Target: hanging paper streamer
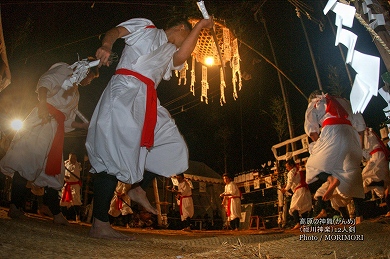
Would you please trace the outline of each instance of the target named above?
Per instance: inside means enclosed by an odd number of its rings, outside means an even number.
[[[223,55],[224,63],[224,64],[231,59],[231,55],[232,49],[231,51],[231,46],[230,41],[231,43],[230,31],[229,29],[224,27],[223,30],[223,49],[224,57]]]
[[[192,58],[191,73],[191,77],[190,92],[192,92],[195,97],[195,87],[194,89],[195,81],[195,58],[192,54]]]
[[[378,91],[382,98],[386,101],[387,105],[387,107],[383,108],[383,111],[387,119],[387,121],[383,124],[387,125],[383,127],[387,128],[385,130],[388,132],[389,127],[390,127],[390,85],[387,81],[386,79],[382,80],[385,82],[385,86],[379,89]],[[384,78],[384,76],[388,75],[388,72],[386,72],[383,76],[382,74],[382,78]],[[390,137],[390,134],[388,133],[387,134],[387,137]],[[390,146],[390,142],[388,142],[389,147]],[[383,137],[381,138],[386,138],[384,137]],[[382,129],[380,130],[382,131]],[[382,132],[380,133],[382,134]]]
[[[188,69],[188,65],[187,60],[184,64],[183,68],[180,70],[179,75],[179,80],[178,85],[181,85],[181,81],[183,80],[185,82],[183,83],[185,86],[187,81],[186,76],[186,72]]]
[[[273,187],[272,182],[272,177],[270,176],[266,177],[264,179],[266,187],[267,188],[272,188]]]
[[[250,193],[250,183],[248,182],[244,182],[244,185],[245,193]]]
[[[374,3],[370,0],[365,0],[362,4],[362,6],[364,14],[367,14],[368,18],[368,19],[371,23],[368,25],[373,29],[374,29],[378,26],[383,25],[385,25],[385,19],[383,14],[372,14],[372,12],[368,5],[372,5]]]
[[[221,107],[225,102],[226,104],[225,95],[225,91],[226,85],[223,74],[222,68],[220,68],[220,92],[221,94],[220,101]]]
[[[389,138],[390,117],[390,72],[386,72],[380,76],[385,84],[385,85],[378,90],[381,97],[386,101],[387,105],[383,110],[384,113],[387,119],[383,124],[382,128],[380,130],[382,139]],[[384,15],[380,13],[378,14],[373,14],[371,10],[368,6],[373,4],[372,0],[367,0],[362,3],[362,7],[363,13],[367,15],[369,23],[369,27],[374,30],[378,26],[385,25],[385,20]],[[389,49],[383,41],[380,36],[375,34],[374,36],[374,40],[378,41],[389,54]],[[388,142],[389,147],[390,146],[390,142]],[[373,33],[370,31],[371,35]]]
[[[237,89],[236,83],[239,82],[239,90],[241,90],[242,84],[241,74],[240,69],[240,58],[238,50],[238,40],[236,39],[234,39],[232,43],[233,55],[231,64],[232,68],[232,72],[233,76],[232,78],[233,88],[233,97],[235,101],[238,98]]]
[[[206,66],[202,66],[202,82],[201,80],[202,88],[201,99],[202,103],[204,100],[207,105],[208,103],[208,101],[207,92],[209,88],[209,85],[207,79],[207,68]]]
[[[343,28],[343,25],[352,29],[354,17],[356,12],[355,7],[337,2],[337,0],[329,0],[323,11],[325,15],[331,10],[336,14],[336,18],[335,23],[337,27],[336,39],[335,43],[336,47],[340,43],[344,45],[348,48],[348,52],[346,60],[346,63],[351,65],[351,67],[357,72],[350,95],[351,106],[354,113],[362,113],[365,109],[373,95],[376,96],[378,92],[378,88],[380,68],[380,58],[358,52],[354,49],[357,39],[357,35]]]

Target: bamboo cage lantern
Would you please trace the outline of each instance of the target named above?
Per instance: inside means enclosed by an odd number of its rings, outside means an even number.
[[[225,97],[226,79],[226,75],[224,75],[224,69],[229,62],[232,73],[233,97],[235,101],[238,98],[237,87],[238,82],[238,91],[241,90],[242,84],[242,79],[240,69],[240,58],[238,48],[238,41],[227,27],[218,21],[214,21],[215,25],[214,27],[222,58],[220,58],[215,42],[210,30],[204,29],[200,33],[197,44],[192,54],[191,61],[191,75],[190,90],[195,97],[195,69],[196,63],[200,63],[202,65],[201,88],[201,101],[207,103],[208,103],[208,94],[209,84],[207,80],[207,68],[213,66],[220,66],[220,101],[221,107],[226,101]],[[179,78],[179,84],[180,86],[182,79],[186,85],[186,72],[189,68],[188,64],[186,63],[181,71],[176,71]],[[200,19],[190,19],[189,22],[194,26]]]

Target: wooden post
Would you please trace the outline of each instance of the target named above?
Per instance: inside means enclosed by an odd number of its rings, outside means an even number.
[[[154,178],[153,181],[154,196],[155,196],[156,207],[158,214],[157,216],[158,226],[161,226],[162,224],[162,220],[161,209],[159,195],[158,191],[157,178]]]
[[[86,167],[86,163],[88,160],[87,161],[85,156],[84,158],[82,170],[82,174],[80,178],[82,179],[83,183],[82,183],[85,187],[83,200],[83,204],[84,208],[88,205],[88,196],[90,191],[89,189],[90,179],[89,168]],[[86,175],[85,173],[86,170]]]

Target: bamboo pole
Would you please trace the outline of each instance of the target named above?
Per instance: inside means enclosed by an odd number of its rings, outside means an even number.
[[[286,114],[287,121],[289,133],[289,135],[291,139],[295,137],[295,135],[293,125],[293,121],[292,119],[290,107],[288,99],[288,93],[287,93],[285,85],[283,83],[282,76],[280,72],[281,71],[277,71],[278,77],[279,82],[282,93],[284,106]],[[273,57],[275,65],[278,66],[278,64],[275,52],[273,46],[273,44],[269,35],[267,26],[266,25],[265,19],[263,18],[262,20],[268,41],[269,41],[271,50]],[[295,145],[293,145],[293,150],[291,151],[295,151]]]
[[[323,89],[320,77],[318,70],[313,52],[309,38],[304,23],[300,14],[300,10],[298,9],[296,9],[298,18],[300,19],[301,25],[308,45],[309,51],[315,72],[317,81],[319,88],[319,90],[323,91]]]
[[[157,212],[158,212],[157,216],[158,226],[161,226],[162,224],[161,206],[160,203],[159,195],[158,190],[157,179],[156,176],[153,180],[153,186],[155,199]]]

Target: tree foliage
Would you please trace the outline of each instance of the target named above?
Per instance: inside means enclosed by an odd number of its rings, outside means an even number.
[[[271,105],[270,107],[272,119],[272,125],[277,133],[279,142],[281,142],[286,139],[287,139],[288,135],[288,129],[286,113],[285,111],[283,98],[279,96],[277,96],[271,100]]]

